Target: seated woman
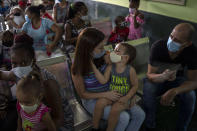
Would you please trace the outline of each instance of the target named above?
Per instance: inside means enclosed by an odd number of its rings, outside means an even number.
[[[106,67],[106,63],[110,63],[109,60],[109,55],[105,53],[103,39],[104,41],[104,34],[100,31],[94,28],[85,28],[80,34],[78,38],[77,43],[74,62],[72,66],[72,77],[76,90],[78,94],[82,99],[83,106],[84,106],[92,115],[94,110],[95,106],[96,103],[99,98],[103,98],[108,99],[112,101],[115,101],[119,99],[121,95],[115,91],[109,91],[109,85],[108,83],[103,85],[99,83],[95,76],[91,62],[93,59],[93,62],[98,70],[103,73]],[[131,109],[128,110],[128,112],[124,111],[121,112],[120,115],[118,123],[115,130],[118,131],[130,131],[134,129],[139,129],[143,121],[144,121],[145,115],[144,111],[138,106],[134,105]],[[108,119],[109,113],[111,109],[111,106],[108,106],[104,108],[103,116],[102,118],[106,120]]]
[[[71,45],[76,46],[76,44],[77,38],[82,29],[87,28],[85,27],[91,26],[90,23],[86,24],[84,20],[82,18],[87,15],[88,10],[86,6],[83,2],[76,2],[71,5],[69,9],[68,20],[65,25],[64,29],[65,31],[64,36],[65,34],[65,45]]]
[[[0,79],[3,80],[9,80],[13,81],[17,83],[22,77],[27,76],[27,74],[33,70],[38,73],[43,77],[44,89],[44,96],[43,101],[47,106],[51,108],[51,115],[53,122],[54,122],[57,129],[64,129],[70,130],[68,131],[73,130],[73,122],[74,124],[73,118],[73,114],[71,109],[69,106],[65,96],[62,95],[62,89],[58,84],[55,78],[51,73],[44,69],[41,69],[36,65],[35,60],[36,62],[34,48],[32,47],[33,43],[33,39],[27,35],[25,34],[20,34],[15,37],[15,41],[14,45],[11,50],[11,58],[12,70],[10,71],[0,71]],[[16,90],[12,90],[12,96],[16,96]]]
[[[47,51],[52,52],[57,46],[59,40],[60,40],[62,32],[60,28],[55,24],[51,20],[43,18],[40,18],[40,8],[39,10],[38,6],[31,6],[26,9],[26,13],[30,21],[25,23],[22,28],[23,32],[27,33],[27,34],[33,38],[34,43],[33,45],[36,51],[42,51],[46,54]],[[53,41],[51,43],[47,43],[47,45],[45,45],[44,41],[44,37],[47,35],[46,31],[49,30],[55,33],[55,35]]]
[[[10,14],[7,16],[6,15],[6,20],[10,20],[15,32],[16,32],[20,29],[21,29],[23,25],[25,22],[25,17],[23,12],[20,8],[16,7],[12,9]]]

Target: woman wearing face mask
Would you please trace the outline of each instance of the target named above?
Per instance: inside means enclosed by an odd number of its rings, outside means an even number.
[[[38,6],[31,6],[26,9],[26,13],[30,21],[25,23],[22,28],[23,32],[26,33],[33,38],[34,42],[34,45],[33,45],[36,51],[39,51],[45,53],[46,56],[47,51],[50,52],[52,52],[57,46],[59,40],[60,40],[62,32],[60,28],[55,24],[51,20],[43,18],[40,18],[40,8],[39,10]],[[51,43],[47,43],[47,45],[46,46],[44,42],[44,38],[46,35],[46,31],[49,30],[55,33],[55,35],[53,40]]]
[[[66,0],[57,0],[61,3],[56,3],[53,8],[53,18],[55,22],[63,25],[64,22],[65,24],[65,22],[67,18],[66,19],[67,16],[69,4]]]
[[[65,45],[71,45],[76,46],[76,44],[77,38],[80,32],[85,28],[89,26],[91,26],[91,25],[89,22],[87,25],[83,19],[84,16],[88,16],[87,15],[88,10],[86,6],[83,2],[77,2],[72,4],[71,5],[69,9],[69,13],[68,18],[70,19],[66,22],[65,29]]]
[[[62,91],[63,93],[61,86],[60,88],[54,76],[49,72],[47,70],[41,69],[35,64],[35,54],[33,46],[32,48],[33,43],[33,39],[27,35],[25,34],[20,34],[15,37],[15,41],[14,45],[11,50],[11,58],[12,70],[10,71],[4,72],[6,71],[0,71],[0,79],[5,80],[14,81],[17,83],[20,79],[29,74],[32,70],[38,74],[42,76],[44,86],[43,101],[47,106],[51,108],[51,114],[50,112],[53,122],[54,122],[57,129],[63,129],[65,128],[69,130],[73,130],[73,114],[71,109],[69,106],[65,96],[63,96]],[[16,96],[16,90],[13,86],[12,89],[12,97]]]
[[[16,32],[20,29],[21,29],[23,25],[25,22],[25,17],[23,12],[20,8],[16,7],[14,9],[13,8],[11,12],[7,17],[6,15],[6,20],[10,20],[13,27],[14,27],[14,31]]]
[[[77,41],[77,44],[75,52],[75,57],[74,62],[72,66],[72,78],[77,92],[80,97],[81,97],[83,106],[87,109],[87,111],[93,114],[95,106],[97,99],[101,98],[105,98],[114,101],[118,100],[121,96],[121,94],[115,91],[109,91],[109,83],[104,84],[100,84],[98,80],[97,80],[93,71],[92,60],[95,65],[95,66],[102,74],[107,66],[106,63],[109,63],[109,55],[107,55],[104,49],[104,45],[103,42],[104,38],[104,34],[100,31],[94,28],[85,28],[80,34]],[[126,130],[130,131],[137,128],[138,123],[137,125],[136,123],[138,118],[144,118],[144,112],[139,108],[134,108],[129,110],[129,114],[123,110],[120,114],[119,120],[116,126],[116,131],[122,131]],[[111,106],[108,106],[104,108],[103,117],[103,119],[107,120],[110,112]],[[130,122],[130,117],[132,120],[132,122]],[[129,115],[131,112],[131,116]]]

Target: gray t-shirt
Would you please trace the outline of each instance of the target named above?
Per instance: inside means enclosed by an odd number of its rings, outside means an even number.
[[[114,64],[112,64],[111,77],[110,86],[110,90],[115,90],[124,95],[126,95],[129,91],[131,87],[130,76],[130,70],[131,66],[129,65],[126,66],[125,70],[121,73],[117,73],[116,70],[116,65]]]

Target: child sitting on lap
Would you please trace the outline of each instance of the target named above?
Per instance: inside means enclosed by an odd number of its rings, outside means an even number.
[[[138,81],[135,70],[130,64],[131,64],[136,56],[136,49],[132,46],[126,43],[119,43],[115,48],[114,52],[110,52],[110,58],[112,62],[112,65],[108,65],[103,76],[99,71],[93,63],[93,70],[96,76],[96,77],[101,84],[107,83],[110,79],[110,90],[113,91],[117,91],[120,96],[121,96],[119,100],[115,101],[112,101],[105,98],[99,99],[97,101],[94,112],[93,119],[93,130],[98,130],[101,117],[102,117],[104,108],[108,105],[112,104],[112,106],[108,121],[108,124],[107,131],[114,131],[115,128],[119,118],[120,113],[124,110],[131,108],[134,104],[134,97],[136,92],[138,88]]]

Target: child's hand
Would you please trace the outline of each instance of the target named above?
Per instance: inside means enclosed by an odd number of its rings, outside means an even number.
[[[123,95],[121,94],[116,91],[108,91],[107,93],[106,91],[104,98],[108,99],[112,101],[116,101]]]
[[[115,27],[112,32],[112,33],[116,33],[117,32]]]
[[[126,96],[121,97],[118,101],[119,103],[123,105],[128,106],[128,102],[129,98]]]
[[[134,17],[136,17],[141,13],[137,10],[135,10],[134,15]]]
[[[139,12],[138,16],[140,19],[144,19],[144,15],[140,13]]]

